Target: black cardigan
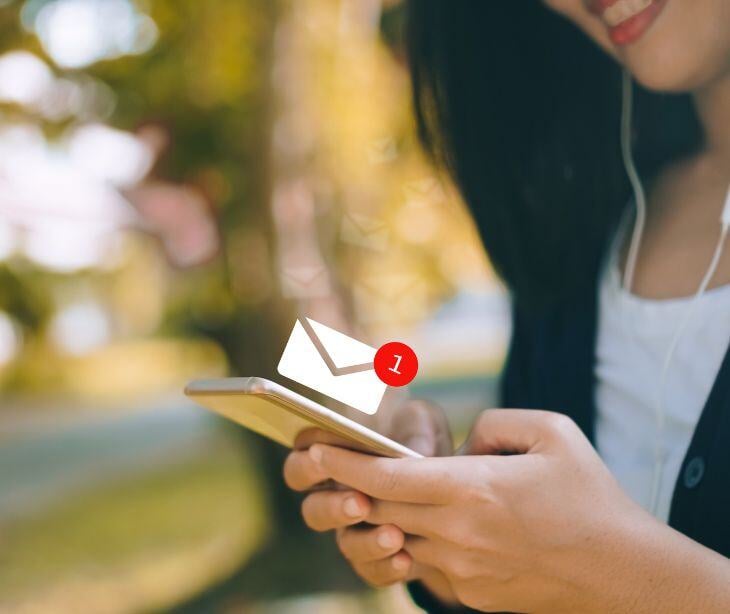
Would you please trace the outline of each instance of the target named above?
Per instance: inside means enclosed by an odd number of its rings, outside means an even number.
[[[597,289],[594,285],[583,296],[537,315],[513,308],[513,333],[510,349],[501,384],[501,407],[546,409],[565,413],[574,420],[592,441],[594,437],[595,409],[595,363],[598,314]],[[730,558],[730,348],[726,354],[691,441],[676,483],[671,506],[669,524],[696,541]],[[416,603],[429,612],[468,612],[468,609],[456,610],[445,608],[437,602],[416,582],[408,586]]]

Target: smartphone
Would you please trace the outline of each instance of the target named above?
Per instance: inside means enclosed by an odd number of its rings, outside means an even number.
[[[395,458],[409,457],[420,458],[420,454],[374,431],[274,382],[258,377],[236,377],[193,381],[185,387],[185,394],[202,406],[242,425],[249,429],[283,445],[291,448],[300,432],[312,428],[322,429],[344,440],[343,446],[370,454]]]

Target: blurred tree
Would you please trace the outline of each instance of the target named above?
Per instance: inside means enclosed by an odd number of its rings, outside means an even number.
[[[175,337],[209,337],[225,349],[233,374],[275,377],[275,366],[297,310],[347,330],[359,316],[393,316],[390,299],[377,313],[370,302],[357,303],[350,294],[358,280],[388,271],[414,279],[403,294],[410,294],[413,322],[424,316],[438,297],[450,292],[454,274],[475,276],[485,268],[473,231],[456,208],[447,210],[444,192],[416,152],[408,105],[408,82],[398,44],[403,18],[394,1],[268,0],[135,0],[137,7],[152,18],[159,34],[154,47],[142,54],[112,58],[75,70],[53,69],[64,78],[97,84],[109,103],[93,117],[58,120],[29,115],[48,134],[62,134],[69,122],[101,121],[139,136],[159,157],[145,183],[125,193],[145,216],[154,217],[154,202],[163,192],[180,205],[186,198],[218,223],[222,250],[201,267],[181,268],[174,257],[160,277],[139,275],[139,285],[119,284],[124,294],[159,292],[162,316],[147,333]],[[219,610],[223,604],[325,589],[354,589],[362,586],[336,552],[333,539],[305,530],[300,515],[300,497],[285,488],[280,474],[285,450],[238,428],[241,439],[265,479],[272,533],[266,547],[232,576],[178,608],[190,612]],[[69,276],[10,266],[0,269],[0,309],[10,312],[22,325],[41,334],[53,309],[53,293]],[[22,7],[38,7],[55,0],[0,1],[0,51],[24,48],[53,63],[33,34],[19,26]],[[340,234],[345,214],[355,211],[387,228],[388,244],[379,250],[364,247]],[[290,263],[325,268],[325,285],[310,295],[293,292],[285,283]],[[113,269],[75,272],[72,278],[98,284],[115,275]],[[165,234],[183,233],[184,219],[167,215],[158,238],[166,249]],[[5,122],[29,119],[18,107],[0,107]],[[153,268],[147,251],[134,265]],[[413,284],[428,285],[424,293],[413,292]],[[370,320],[358,323],[367,331]],[[392,46],[390,55],[381,38]]]
[[[223,240],[223,256],[202,270],[182,272],[176,282],[180,293],[170,301],[166,327],[179,332],[202,333],[218,341],[225,350],[235,374],[271,377],[293,317],[292,305],[281,301],[274,266],[275,234],[270,222],[273,181],[271,146],[276,99],[271,84],[275,35],[281,21],[281,4],[267,0],[219,0],[213,3],[165,0],[153,3],[151,15],[162,32],[155,52],[135,60],[104,63],[93,72],[120,94],[115,118],[125,129],[138,130],[142,121],[162,126],[173,142],[155,170],[156,177],[192,185],[208,197],[218,213]],[[221,602],[294,594],[341,585],[356,586],[352,575],[339,559],[331,539],[310,533],[304,526],[298,509],[301,498],[284,487],[280,474],[285,452],[274,444],[243,431],[240,436],[256,458],[266,484],[272,532],[266,548],[225,581],[190,602],[179,606],[181,611],[201,611],[217,607]],[[317,552],[318,566],[311,566],[312,553]]]
[[[270,148],[273,104],[271,85],[272,54],[280,6],[270,0],[218,0],[209,3],[196,0],[157,0],[144,7],[157,26],[159,37],[150,53],[101,61],[73,74],[74,78],[88,77],[108,88],[113,97],[113,112],[107,121],[114,127],[139,134],[161,154],[147,182],[163,181],[189,187],[205,198],[218,221],[223,239],[223,254],[202,267],[175,271],[165,292],[164,319],[158,334],[212,337],[226,350],[233,373],[272,376],[292,316],[291,305],[281,301],[273,268],[274,240],[270,211],[272,180]],[[271,443],[240,429],[240,436],[255,458],[266,483],[273,537],[267,550],[242,572],[182,608],[199,608],[243,593],[248,599],[280,593],[284,585],[292,594],[310,588],[317,573],[309,563],[309,548],[300,541],[318,539],[305,531],[299,514],[299,498],[284,487],[280,476],[284,452]],[[26,276],[27,284],[9,270],[0,271],[0,305],[32,329],[40,331],[49,311],[37,297],[44,296],[44,275]],[[6,49],[28,48],[51,63],[36,39],[18,27],[21,2],[0,10],[0,36]],[[43,128],[55,132],[61,127],[45,120]],[[128,193],[133,203],[139,192]]]

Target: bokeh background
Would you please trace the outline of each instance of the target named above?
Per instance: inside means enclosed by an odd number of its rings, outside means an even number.
[[[0,612],[413,612],[401,588],[375,592],[361,585],[338,557],[330,536],[311,535],[299,521],[298,497],[287,492],[280,477],[283,450],[192,405],[181,393],[186,381],[204,376],[257,375],[278,379],[274,369],[297,313],[305,313],[377,345],[396,338],[414,346],[422,364],[411,393],[443,404],[458,437],[477,411],[491,405],[509,331],[508,307],[467,214],[449,182],[422,157],[415,138],[402,45],[403,14],[400,3],[369,0],[0,0]]]

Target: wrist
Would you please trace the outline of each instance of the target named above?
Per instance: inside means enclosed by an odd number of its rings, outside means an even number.
[[[673,529],[638,507],[616,517],[597,545],[604,553],[603,564],[596,567],[592,583],[594,595],[598,596],[593,605],[593,610],[617,613],[648,614],[660,611],[667,614],[694,611],[719,614],[730,611],[730,597],[726,588],[730,582],[730,561]]]

